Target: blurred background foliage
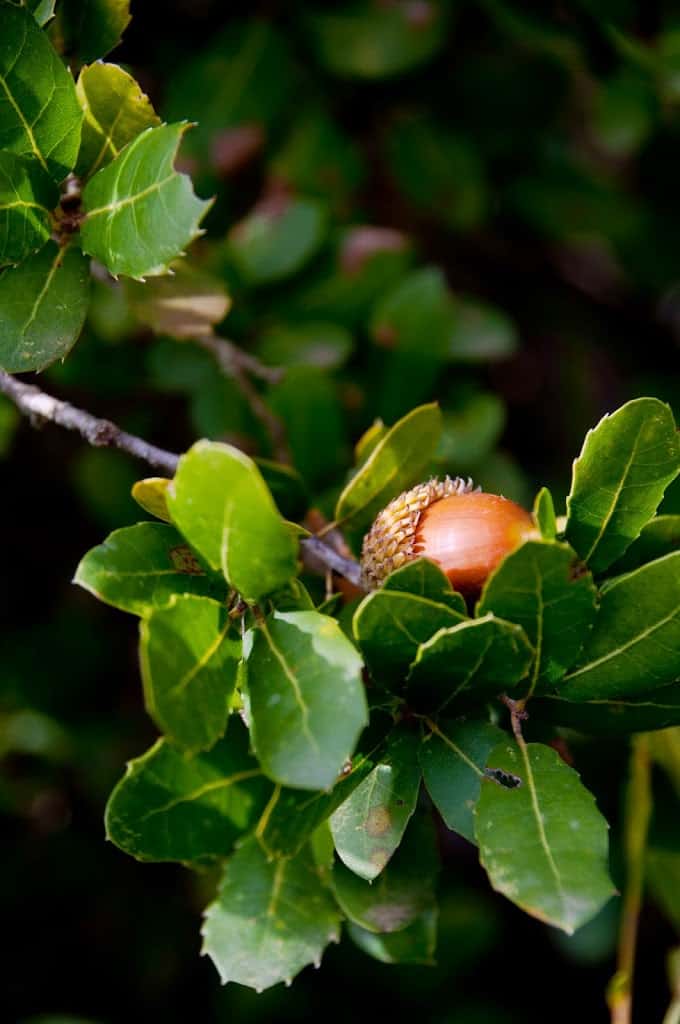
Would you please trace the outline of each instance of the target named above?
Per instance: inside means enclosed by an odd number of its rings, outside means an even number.
[[[285,425],[290,453],[316,507],[327,512],[352,465],[354,444],[378,418],[390,423],[420,401],[440,400],[446,423],[435,471],[461,473],[526,505],[543,482],[562,500],[584,432],[605,412],[640,394],[658,395],[680,412],[680,188],[680,8],[662,0],[587,0],[534,4],[520,0],[361,0],[353,3],[267,2],[225,5],[214,0],[170,0],[162,9],[137,2],[124,42],[112,56],[137,77],[164,118],[199,122],[186,137],[182,159],[203,196],[216,195],[203,238],[191,248],[190,267],[232,299],[220,332],[284,375],[255,387]],[[9,1020],[114,1022],[161,1012],[168,1021],[297,1021],[322,1012],[327,1021],[368,1018],[371,1008],[433,1024],[528,1024],[545,1020],[548,991],[551,1021],[607,1020],[602,991],[611,972],[617,908],[613,905],[571,940],[546,929],[489,893],[470,846],[447,835],[442,840],[446,868],[437,968],[382,966],[344,942],[293,984],[258,996],[232,985],[222,991],[212,967],[198,958],[197,916],[214,881],[167,865],[139,865],[103,842],[103,805],[125,762],[154,736],[142,710],[132,623],[69,585],[79,556],[108,530],[141,518],[128,490],[147,471],[119,453],[91,449],[51,428],[35,433],[4,401],[0,406],[4,528],[0,809],[6,835],[3,892],[9,953],[5,998]],[[277,455],[272,440],[234,380],[219,374],[208,351],[149,331],[144,289],[97,279],[87,331],[68,360],[40,377],[46,388],[178,452],[198,436],[225,439],[265,459]],[[669,774],[659,776],[650,868],[652,898],[642,917],[637,1021],[660,1020],[667,1000],[664,956],[680,923],[677,797]],[[626,753],[620,744],[574,740],[578,766],[613,826],[615,870]],[[680,512],[680,488],[675,484],[661,511]]]

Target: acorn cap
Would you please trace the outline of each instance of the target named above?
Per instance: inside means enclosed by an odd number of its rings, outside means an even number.
[[[362,583],[367,590],[377,589],[389,574],[417,556],[415,549],[417,527],[422,515],[433,503],[451,495],[459,495],[481,490],[469,479],[447,477],[443,481],[433,478],[402,493],[391,501],[377,516],[370,530],[364,537],[361,559]]]

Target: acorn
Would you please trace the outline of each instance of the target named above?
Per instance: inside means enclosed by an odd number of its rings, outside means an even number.
[[[368,590],[378,588],[390,573],[414,558],[425,557],[436,563],[448,577],[454,589],[469,597],[477,596],[488,576],[504,557],[526,539],[538,535],[530,513],[503,496],[483,492],[469,480],[447,477],[443,480],[432,479],[400,494],[379,513],[363,542],[361,561],[363,583]]]

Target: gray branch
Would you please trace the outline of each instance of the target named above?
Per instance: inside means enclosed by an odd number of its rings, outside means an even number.
[[[91,445],[98,447],[112,447],[117,448],[141,460],[171,476],[175,473],[179,459],[177,454],[161,449],[123,430],[111,421],[99,418],[66,402],[53,397],[34,386],[26,384],[4,371],[0,371],[0,389],[34,425],[40,422],[52,422],[79,434]],[[309,568],[315,562],[341,575],[354,584],[360,586],[360,568],[357,562],[341,555],[319,538],[311,537],[301,540],[303,559]]]

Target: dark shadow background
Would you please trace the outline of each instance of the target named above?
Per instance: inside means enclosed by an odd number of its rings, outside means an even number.
[[[561,503],[585,430],[626,400],[646,393],[665,399],[680,413],[680,191],[680,98],[672,37],[680,9],[661,2],[455,4],[439,47],[425,63],[376,81],[338,76],[325,66],[307,18],[327,5],[265,3],[241,5],[175,0],[162,7],[137,2],[123,45],[110,58],[131,67],[163,114],[202,120],[201,100],[188,89],[186,71],[231,23],[255,14],[274,25],[289,51],[296,81],[283,114],[263,119],[264,143],[241,168],[224,173],[188,146],[201,193],[220,196],[207,224],[217,240],[271,188],[276,155],[305,101],[321,101],[341,133],[353,140],[363,165],[362,178],[332,213],[335,226],[369,224],[395,228],[414,240],[420,263],[440,265],[453,292],[493,304],[515,324],[519,345],[504,361],[443,365],[428,394],[412,400],[404,380],[404,408],[432,396],[459,413],[472,392],[494,393],[502,404],[505,427],[486,459],[492,479],[501,453],[506,493],[527,499],[547,482]],[[84,451],[81,441],[50,427],[37,431],[0,410],[0,517],[4,538],[0,593],[1,622],[0,799],[3,835],[2,895],[5,942],[5,1020],[24,1020],[51,1014],[111,1023],[161,1015],[168,1022],[278,1021],[416,1018],[424,1024],[524,1024],[608,1020],[603,993],[612,972],[616,906],[568,941],[491,894],[469,845],[446,836],[439,965],[436,969],[386,967],[363,956],[346,940],[326,953],[321,971],[306,969],[290,990],[278,987],[260,996],[233,985],[221,990],[213,966],[198,956],[200,915],[214,880],[173,866],[138,864],[103,840],[103,806],[127,759],[142,752],[155,735],[143,711],[136,656],[136,623],[69,584],[80,556],[109,530],[140,518],[128,486],[146,470],[116,453]],[[199,432],[262,443],[231,392],[216,396],[208,422],[194,390],[162,384],[163,345],[132,329],[108,338],[100,323],[92,325],[68,362],[44,375],[44,386],[169,448],[183,451]],[[433,153],[420,176],[446,215],[413,200],[386,154],[385,135],[411,111],[425,112],[468,153],[457,166],[446,151]],[[354,331],[355,347],[348,364],[333,377],[346,445],[371,423],[391,354],[373,344],[365,322]],[[667,1003],[664,957],[676,938],[659,910],[650,904],[642,918],[636,1023],[660,1021]],[[577,745],[577,766],[613,826],[615,867],[626,750],[621,744]],[[280,316],[281,290],[272,289],[261,300],[248,294],[226,326],[239,342],[256,347],[260,320]],[[431,2],[405,4],[414,20],[430,17]],[[647,63],[628,56],[622,37],[646,51]],[[667,497],[663,510],[680,512],[680,488]]]

